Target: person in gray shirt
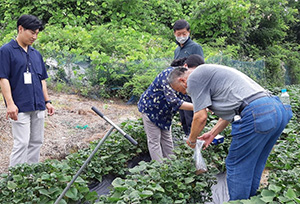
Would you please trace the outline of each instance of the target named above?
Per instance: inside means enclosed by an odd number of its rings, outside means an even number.
[[[189,94],[192,98],[194,110],[194,116],[190,134],[187,143],[191,148],[195,148],[197,138],[205,141],[204,149],[208,147],[215,137],[221,132],[231,123],[232,127],[232,140],[228,155],[226,159],[227,181],[230,200],[236,200],[247,199],[255,195],[260,183],[260,179],[268,157],[273,147],[292,116],[291,106],[283,104],[277,96],[270,95],[266,90],[253,80],[238,70],[226,66],[211,64],[203,64],[193,70],[181,69],[174,69],[170,74],[168,80],[173,89],[184,94]],[[199,136],[206,124],[207,118],[207,108],[214,112],[219,118],[218,122],[210,131]]]

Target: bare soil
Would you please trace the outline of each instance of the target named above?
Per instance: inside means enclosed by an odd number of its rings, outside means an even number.
[[[41,149],[41,155],[40,160],[43,161],[47,159],[63,159],[67,155],[85,147],[92,141],[102,138],[105,134],[112,126],[102,118],[95,113],[91,108],[94,106],[117,125],[128,119],[135,119],[140,117],[140,114],[137,109],[137,105],[126,105],[126,103],[119,100],[94,100],[85,98],[80,96],[53,92],[55,91],[48,90],[56,112],[53,116],[47,116],[45,120],[45,128],[44,143]],[[13,140],[10,121],[5,119],[6,110],[2,96],[0,93],[0,170],[0,174],[8,171],[9,159],[13,144]]]

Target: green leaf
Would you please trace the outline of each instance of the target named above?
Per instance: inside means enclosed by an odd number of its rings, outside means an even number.
[[[39,192],[41,195],[44,195],[50,198],[51,198],[50,193],[48,190],[44,189],[40,189]]]
[[[285,196],[290,199],[292,199],[296,198],[296,193],[290,188],[289,188],[286,193]]]
[[[12,190],[16,188],[17,186],[17,184],[11,181],[8,181],[8,182],[7,186],[9,190]]]
[[[146,164],[141,164],[143,165],[138,165],[135,167],[131,169],[129,169],[129,172],[132,173],[138,173],[143,171],[147,168]]]
[[[113,186],[116,187],[123,186],[125,184],[124,180],[118,177],[119,178],[114,179],[112,183]]]
[[[143,191],[139,194],[140,196],[140,197],[144,198],[149,197],[153,195],[153,192],[149,190],[145,190]]]
[[[299,204],[300,204],[300,199],[298,198],[294,198],[295,201]]]
[[[273,200],[275,196],[275,195],[274,191],[269,190],[265,189],[264,188],[261,194],[262,196],[261,200],[263,200],[265,202],[269,202],[273,201]]]
[[[13,178],[14,181],[19,181],[23,180],[23,177],[20,175],[14,175]]]
[[[50,187],[50,189],[48,190],[50,194],[52,194],[56,192],[59,192],[60,190],[60,188],[56,187]]]
[[[61,199],[59,203],[60,204],[67,204],[67,202],[63,199]]]
[[[272,202],[274,198],[275,197],[265,196],[264,196],[260,199],[263,201],[267,203]]]
[[[195,181],[196,180],[192,177],[187,177],[189,178],[185,178],[185,184],[189,184]]]
[[[288,198],[283,196],[279,196],[278,199],[280,202],[281,203],[285,203],[291,200],[289,199]]]
[[[43,174],[41,178],[43,179],[41,180],[49,180],[50,179],[50,175],[48,174]]]
[[[113,184],[115,190],[121,192],[126,191],[128,188],[127,184],[126,186],[124,180],[120,178],[116,178],[112,183],[112,186]]]
[[[115,191],[113,195],[110,197],[108,197],[108,201],[115,202],[121,200],[121,198],[120,198],[122,194],[122,193]]]
[[[253,204],[263,204],[267,203],[263,201],[260,197],[256,196],[252,197],[250,199],[252,203]]]
[[[112,166],[107,166],[109,167],[105,167],[105,170],[108,172],[114,169],[113,168]]]
[[[87,181],[86,181],[82,178],[80,176],[76,179],[75,183],[87,183]]]
[[[93,191],[91,192],[90,192],[84,197],[88,200],[95,200],[99,197],[98,196],[97,192]]]
[[[274,197],[275,196],[275,192],[271,190],[263,189],[262,193],[261,194],[262,196],[267,197]]]
[[[140,198],[140,194],[139,196],[140,192],[137,190],[133,190],[135,191],[132,191],[129,195],[130,198],[135,199],[139,199]]]
[[[156,191],[164,193],[165,192],[164,188],[161,187],[161,185],[157,184],[152,185],[154,184],[150,185],[146,188],[152,189],[150,190],[155,191]]]
[[[273,184],[269,184],[271,185],[267,188],[270,190],[274,191],[276,193],[280,191],[281,189],[281,187]]]
[[[134,180],[125,180],[125,184],[131,186],[131,187],[135,187],[137,184],[138,183]]]
[[[71,176],[63,176],[59,177],[58,181],[63,183],[66,182],[67,182],[71,180]]]
[[[72,199],[72,200],[76,201],[78,197],[77,198],[78,192],[77,188],[73,187],[72,187],[66,192],[65,196]]]

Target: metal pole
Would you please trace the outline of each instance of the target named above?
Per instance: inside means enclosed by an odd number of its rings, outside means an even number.
[[[62,199],[65,194],[69,189],[71,186],[75,181],[80,174],[90,161],[94,155],[98,150],[102,144],[115,128],[113,127],[111,127],[111,128],[105,135],[97,145],[96,147],[88,158],[81,167],[73,178],[68,184],[62,193],[57,199],[54,204],[58,204],[61,199]]]
[[[73,178],[68,184],[61,194],[57,199],[54,204],[58,204],[68,190],[75,181],[80,174],[90,161],[94,155],[98,150],[102,144],[111,133],[114,130],[112,129],[116,129],[118,131],[127,139],[133,144],[136,145],[138,144],[131,136],[127,134],[120,128],[116,125],[110,120],[102,113],[96,108],[92,106],[92,110],[95,112],[109,123],[113,126],[106,134],[97,145],[96,147],[88,158],[81,167]]]
[[[101,112],[96,108],[94,107],[90,108],[95,112],[101,117],[109,123],[117,130],[127,139],[134,145],[137,145],[138,144],[137,141],[134,140],[131,136],[127,134],[120,128],[116,125]]]

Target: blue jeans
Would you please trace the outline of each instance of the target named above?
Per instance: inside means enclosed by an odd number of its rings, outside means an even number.
[[[270,97],[266,97],[260,98],[252,102],[242,111],[240,120],[232,122],[232,141],[226,161],[227,175],[227,181],[230,200],[234,200],[249,199],[250,197],[255,195],[260,183],[261,176],[265,166],[268,157],[277,140],[288,123],[292,116],[291,106],[282,104],[278,97],[274,96]]]

